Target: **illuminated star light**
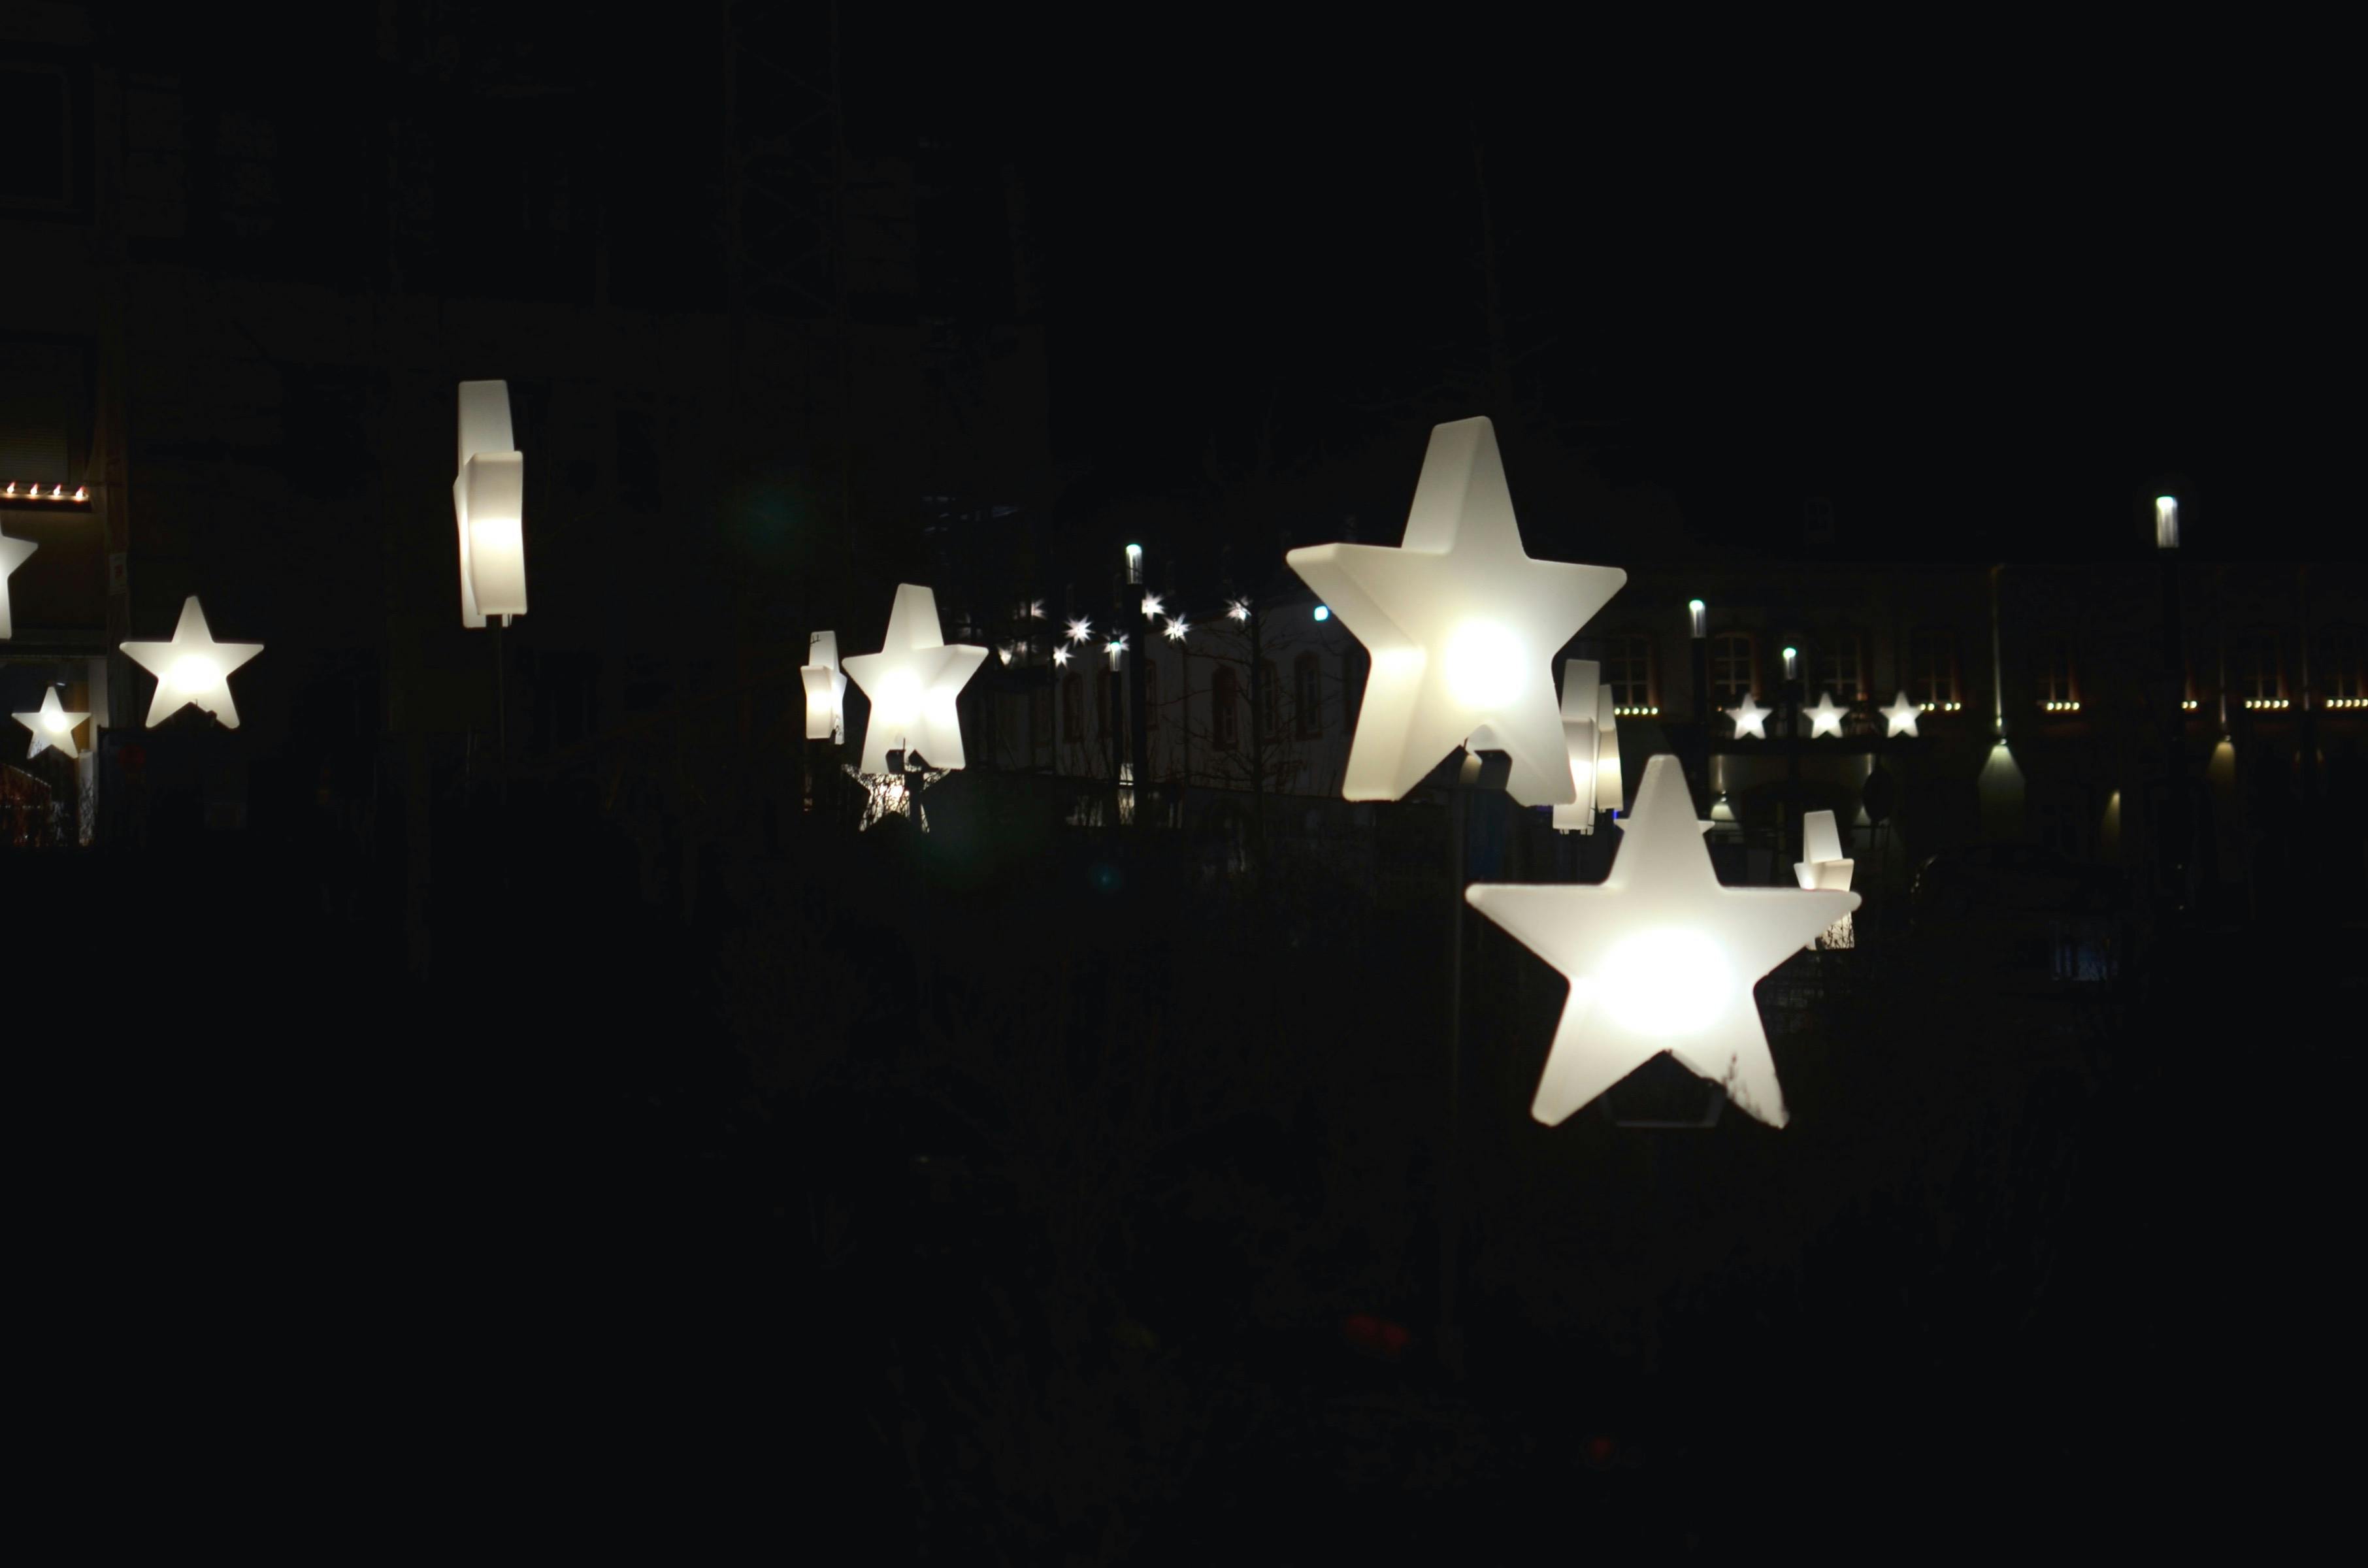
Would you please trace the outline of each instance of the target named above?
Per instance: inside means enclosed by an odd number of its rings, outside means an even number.
[[[1819,702],[1816,707],[1804,710],[1804,715],[1812,721],[1811,738],[1828,735],[1839,738],[1841,734],[1841,724],[1849,710],[1834,704],[1829,692],[1821,692]]]
[[[1466,901],[1569,979],[1570,989],[1532,1106],[1535,1119],[1554,1126],[1664,1050],[1700,1076],[1723,1084],[1736,1105],[1770,1126],[1783,1126],[1788,1115],[1753,993],[1754,983],[1861,902],[1852,892],[1725,887],[1719,882],[1678,760],[1667,755],[1651,757],[1608,877],[1602,884],[1473,884]]]
[[[14,539],[0,535],[0,640],[14,636],[7,584],[9,576],[40,548],[36,542]]]
[[[799,669],[806,703],[805,736],[810,740],[844,741],[844,695],[848,680],[840,666],[835,632],[827,630],[811,633],[809,662]]]
[[[1079,617],[1071,619],[1067,621],[1066,635],[1070,642],[1082,643],[1089,640],[1093,632],[1089,618]]]
[[[1068,665],[1071,655],[1070,650],[1066,645],[1055,644],[1052,650],[1053,664],[1057,667],[1064,667]]]
[[[1181,642],[1190,630],[1189,623],[1182,615],[1169,617],[1164,634],[1171,641]]]
[[[1249,602],[1247,597],[1236,597],[1229,600],[1227,613],[1229,618],[1237,621],[1247,621],[1250,618],[1251,613]]]
[[[1027,619],[1041,619],[1045,618],[1044,605],[1042,599],[1034,599],[1028,602],[1026,613]]]
[[[889,772],[888,751],[918,752],[931,770],[959,769],[966,766],[955,699],[988,654],[983,646],[943,643],[934,593],[928,586],[906,584],[898,585],[882,648],[879,653],[848,656],[843,662],[845,672],[871,699],[871,710],[866,728],[860,771],[870,774]]]
[[[1165,613],[1163,602],[1158,596],[1147,593],[1141,599],[1141,612],[1144,618],[1150,619],[1160,617]]]
[[[1747,694],[1741,705],[1725,711],[1734,723],[1736,739],[1751,736],[1766,740],[1765,722],[1773,710],[1758,705],[1755,696]]]
[[[238,728],[239,720],[226,677],[264,650],[261,644],[214,642],[196,595],[188,596],[173,637],[169,642],[128,641],[120,645],[126,655],[159,678],[145,725],[151,729],[187,704],[211,712],[227,728]]]
[[[71,759],[81,755],[74,739],[74,730],[90,716],[87,712],[68,712],[63,710],[55,687],[45,688],[42,705],[37,711],[14,713],[15,719],[31,731],[32,740],[27,756],[28,760],[53,747]]]
[[[1919,706],[1911,701],[1904,690],[1897,693],[1893,704],[1880,710],[1888,724],[1887,738],[1904,734],[1912,737],[1918,736],[1918,722],[1920,711]]]
[[[1507,790],[1524,805],[1571,804],[1577,797],[1551,661],[1626,581],[1621,570],[1532,559],[1525,553],[1491,423],[1482,416],[1434,426],[1400,548],[1338,543],[1296,549],[1286,557],[1293,570],[1372,654],[1372,670],[1352,740],[1341,792],[1349,801],[1399,800],[1459,746],[1506,751],[1511,761]]]

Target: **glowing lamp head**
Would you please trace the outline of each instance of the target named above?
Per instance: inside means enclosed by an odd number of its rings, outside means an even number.
[[[882,681],[881,689],[874,700],[874,720],[894,732],[909,728],[920,712],[923,692],[918,677],[908,672],[896,670]]]
[[[1680,926],[1647,929],[1621,940],[1606,956],[1598,975],[1600,1003],[1613,1024],[1634,1034],[1675,1040],[1701,1033],[1721,1017],[1736,988],[1736,978],[1720,946],[1701,932]]]
[[[1706,604],[1702,599],[1694,598],[1688,601],[1690,633],[1691,637],[1699,639],[1706,636]]]
[[[1319,623],[1326,621],[1330,619],[1331,613],[1327,605],[1319,603],[1314,608],[1313,616],[1314,620]]]
[[[44,731],[52,735],[63,735],[72,727],[63,712],[44,710],[40,717]]]
[[[2155,498],[2155,513],[2157,548],[2167,550],[2179,548],[2179,501],[2174,495],[2163,494]]]
[[[1797,672],[1798,650],[1791,645],[1782,648],[1782,656],[1784,676],[1788,679],[1795,678]]]
[[[1473,619],[1461,624],[1450,637],[1444,653],[1444,670],[1449,689],[1457,701],[1472,709],[1487,710],[1502,707],[1521,692],[1524,677],[1524,654],[1520,641],[1510,629],[1493,620]]]

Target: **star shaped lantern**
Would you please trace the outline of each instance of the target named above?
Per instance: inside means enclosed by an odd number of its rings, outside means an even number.
[[[1551,661],[1625,581],[1619,569],[1535,560],[1525,554],[1491,424],[1482,416],[1434,426],[1400,548],[1337,543],[1293,550],[1286,561],[1372,653],[1372,671],[1348,759],[1342,794],[1350,801],[1401,799],[1458,745],[1505,751],[1510,757],[1508,791],[1524,805],[1568,804],[1577,800]]]
[[[81,755],[74,739],[74,729],[90,716],[87,712],[65,712],[54,687],[45,688],[43,703],[38,711],[14,713],[16,720],[33,733],[28,760],[53,747],[71,759]]]
[[[871,701],[860,771],[871,774],[890,772],[888,752],[898,749],[918,754],[931,770],[959,769],[966,766],[955,699],[986,657],[985,647],[943,643],[932,588],[907,584],[898,585],[882,652],[846,657],[843,669]]]
[[[461,381],[459,388],[459,470],[453,492],[459,546],[462,625],[481,629],[491,616],[508,618],[528,611],[523,535],[523,458],[514,448],[509,402],[506,381]]]
[[[1089,640],[1092,634],[1091,621],[1088,618],[1079,617],[1070,619],[1067,623],[1066,635],[1070,642],[1081,643]]]
[[[128,641],[120,644],[124,653],[157,677],[157,686],[145,723],[152,729],[184,705],[195,706],[211,713],[227,728],[237,728],[240,722],[226,677],[264,650],[260,643],[214,642],[196,595],[188,597],[170,642]]]
[[[806,709],[805,735],[808,740],[844,741],[844,695],[848,677],[841,671],[834,631],[821,631],[810,634],[810,663],[799,668]]]
[[[1920,711],[1919,706],[1911,701],[1903,690],[1896,694],[1893,704],[1880,710],[1887,724],[1887,737],[1896,737],[1903,734],[1912,737],[1918,736],[1918,722]]]
[[[1725,887],[1719,883],[1678,760],[1666,755],[1651,757],[1608,878],[1602,884],[1474,884],[1466,890],[1467,902],[1566,976],[1570,989],[1531,1108],[1536,1120],[1555,1125],[1664,1050],[1691,1071],[1723,1085],[1735,1104],[1769,1125],[1782,1126],[1787,1114],[1752,990],[1756,983],[1860,901],[1848,892]]]
[[[1830,735],[1839,739],[1841,733],[1841,724],[1849,710],[1833,703],[1830,692],[1821,692],[1818,705],[1802,711],[1812,722],[1811,738]]]
[[[14,637],[7,584],[9,576],[40,548],[36,542],[0,536],[0,640]]]
[[[1739,707],[1725,710],[1733,722],[1736,739],[1751,736],[1766,740],[1765,722],[1773,710],[1759,705],[1754,696],[1747,694]]]

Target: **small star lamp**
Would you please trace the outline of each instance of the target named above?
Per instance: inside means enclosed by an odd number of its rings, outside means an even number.
[[[1343,796],[1351,801],[1400,800],[1457,747],[1506,752],[1511,760],[1506,788],[1522,804],[1570,804],[1577,799],[1554,679],[1553,658],[1626,581],[1618,569],[1534,560],[1525,554],[1492,426],[1485,416],[1434,426],[1400,548],[1337,543],[1293,550],[1286,558],[1292,569],[1372,653],[1372,669],[1344,775]]]
[[[1814,707],[1801,710],[1811,722],[1811,739],[1826,736],[1840,738],[1842,722],[1848,716],[1848,709],[1835,704],[1829,692],[1821,692],[1818,703]]]
[[[897,587],[882,650],[879,653],[848,656],[844,661],[845,673],[871,701],[860,769],[867,775],[890,772],[888,753],[894,749],[918,756],[931,770],[957,770],[966,766],[955,699],[988,654],[983,646],[944,644],[932,588],[908,584]]]
[[[1759,705],[1754,696],[1747,694],[1739,707],[1725,710],[1733,722],[1735,738],[1740,739],[1748,736],[1766,740],[1765,722],[1773,710]]]
[[[461,381],[459,388],[459,470],[453,490],[459,547],[463,626],[482,629],[491,615],[507,619],[528,610],[523,536],[523,458],[515,449],[506,381]]]
[[[835,631],[822,631],[810,634],[809,662],[799,670],[805,700],[805,738],[844,742],[844,695],[848,678],[840,669]]]
[[[158,678],[145,724],[152,729],[184,706],[195,706],[212,714],[226,728],[237,728],[240,722],[228,684],[228,676],[263,651],[263,644],[214,642],[196,595],[186,598],[174,635],[170,642],[128,641],[120,645],[126,655]]]
[[[1531,1108],[1536,1120],[1556,1125],[1655,1055],[1665,1051],[1697,1074],[1723,1084],[1734,1103],[1766,1124],[1782,1127],[1788,1117],[1753,993],[1755,983],[1860,902],[1850,892],[1725,887],[1719,883],[1677,758],[1664,755],[1650,758],[1609,875],[1602,884],[1475,884],[1465,890],[1468,903],[1567,977],[1571,986]]]
[[[71,759],[81,755],[74,737],[76,727],[90,716],[85,712],[69,712],[64,710],[54,687],[46,687],[41,707],[37,711],[14,713],[14,718],[32,733],[28,759],[36,757],[47,749],[56,749]]]
[[[36,542],[0,536],[0,641],[14,637],[7,579],[40,548]]]
[[[1918,722],[1920,708],[1902,690],[1897,693],[1893,703],[1880,710],[1887,724],[1886,737],[1918,736]]]

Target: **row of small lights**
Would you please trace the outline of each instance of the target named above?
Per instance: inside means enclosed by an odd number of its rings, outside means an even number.
[[[1616,716],[1657,716],[1660,710],[1656,706],[1644,705],[1642,706],[1615,706],[1614,712]]]
[[[2244,706],[2249,710],[2283,710],[2289,707],[2289,700],[2283,698],[2277,699],[2248,699],[2244,700]]]
[[[1963,706],[1962,702],[1952,700],[1941,703],[1923,702],[1918,705],[1921,710],[1929,712],[1937,710],[1950,712],[1961,711]]]
[[[2081,705],[2078,700],[2049,700],[2043,704],[2044,710],[2053,712],[2065,712],[2078,711]]]
[[[78,486],[70,496],[65,493],[62,484],[53,484],[46,494],[38,483],[20,488],[17,483],[10,482],[0,492],[0,500],[40,500],[83,503],[88,502],[87,486]]]

